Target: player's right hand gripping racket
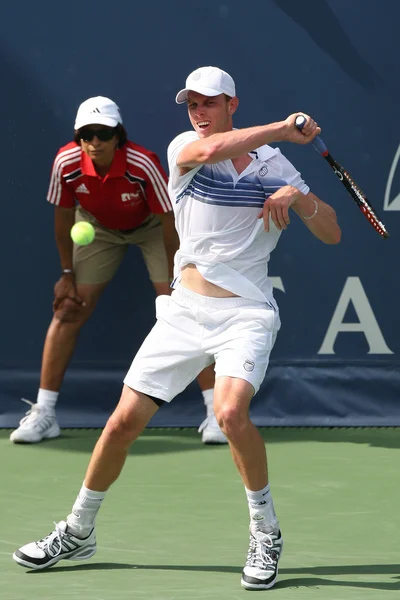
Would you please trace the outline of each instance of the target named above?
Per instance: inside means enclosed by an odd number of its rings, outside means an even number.
[[[390,237],[384,224],[362,191],[357,185],[346,170],[340,164],[334,160],[321,138],[317,136],[312,142],[314,147],[327,161],[360,209],[377,232],[384,238]],[[306,123],[306,119],[303,115],[299,115],[295,121],[296,127],[301,131]]]

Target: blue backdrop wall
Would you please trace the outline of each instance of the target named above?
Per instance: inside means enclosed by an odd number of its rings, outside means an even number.
[[[186,110],[173,102],[188,73],[200,65],[217,65],[234,75],[241,104],[234,124],[239,127],[279,120],[296,110],[305,110],[322,125],[324,141],[363,187],[393,235],[385,242],[373,231],[326,164],[311,147],[282,146],[282,151],[293,161],[315,193],[335,207],[344,234],[340,246],[328,247],[315,240],[297,218],[293,218],[270,262],[283,324],[265,383],[253,403],[253,418],[257,424],[316,425],[357,424],[400,425],[400,326],[399,311],[400,289],[398,272],[400,208],[399,141],[400,54],[397,27],[400,17],[400,3],[374,0],[257,0],[247,7],[240,1],[203,0],[200,5],[179,1],[143,3],[69,0],[67,8],[48,0],[37,3],[7,3],[0,25],[2,95],[0,101],[2,120],[2,267],[0,375],[0,426],[14,426],[24,410],[20,397],[36,398],[43,339],[51,317],[52,289],[60,270],[53,232],[53,209],[45,200],[51,163],[58,148],[71,139],[75,112],[80,102],[92,95],[109,95],[120,105],[130,138],[156,151],[166,167],[166,147],[176,134],[188,128]],[[154,318],[152,288],[138,253],[132,248],[114,282],[108,287],[91,321],[84,328],[60,398],[59,411],[61,425],[101,426],[119,398],[122,378]],[[152,425],[197,425],[204,413],[199,389],[195,384],[155,416]]]

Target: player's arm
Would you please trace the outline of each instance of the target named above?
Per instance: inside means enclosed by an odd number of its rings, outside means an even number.
[[[163,230],[163,236],[166,253],[168,261],[168,270],[170,281],[173,277],[174,262],[174,258],[175,254],[179,248],[179,240],[177,232],[176,232],[174,215],[172,211],[164,213],[158,215],[161,221]]]
[[[275,142],[286,141],[301,144],[306,144],[312,141],[321,131],[313,119],[307,115],[307,126],[300,132],[295,125],[295,119],[300,113],[288,116],[287,120],[266,125],[217,133],[190,143],[185,146],[178,155],[176,164],[181,169],[181,175],[200,164],[214,164],[227,159],[232,159],[245,154],[263,145]]]
[[[281,230],[286,229],[290,223],[290,218],[289,209],[291,208],[300,217],[303,222],[314,235],[323,242],[327,244],[336,244],[340,242],[341,236],[341,231],[337,221],[334,209],[311,192],[304,193],[292,185],[287,185],[280,188],[265,201],[263,208],[259,214],[259,218],[263,218],[265,231],[269,231],[271,218],[277,228]]]
[[[311,192],[307,194],[303,194],[297,190],[298,196],[296,203],[291,207],[294,211],[301,219],[314,236],[326,244],[336,244],[340,242],[341,236],[341,230],[337,222],[336,213],[334,209]]]
[[[300,173],[284,155],[278,150],[276,156],[277,164],[276,168],[280,168],[280,177],[287,183],[267,198],[262,209],[259,214],[259,218],[263,218],[265,231],[269,230],[270,218],[278,229],[286,229],[290,222],[290,208],[297,214],[312,233],[325,244],[338,244],[341,238],[341,231],[336,219],[336,214],[333,208],[311,192],[309,187],[302,178]]]

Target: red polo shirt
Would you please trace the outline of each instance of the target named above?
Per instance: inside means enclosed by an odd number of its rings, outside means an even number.
[[[121,149],[117,149],[109,171],[104,178],[98,175],[91,160],[74,141],[60,148],[54,160],[47,200],[54,205],[71,209],[78,203],[105,227],[111,229],[131,229],[141,224],[151,213],[158,214],[169,212],[172,208],[167,189],[167,177],[156,154],[129,141]]]

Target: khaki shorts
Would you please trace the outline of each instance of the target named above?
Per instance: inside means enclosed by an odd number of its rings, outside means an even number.
[[[95,240],[87,246],[78,246],[74,243],[73,264],[77,283],[88,284],[96,284],[109,282],[117,271],[128,248],[132,245],[138,246],[143,256],[151,282],[169,282],[168,269],[168,262],[164,246],[162,225],[158,217],[151,214],[141,225],[129,232],[123,232],[105,228],[89,213],[84,211],[81,207],[77,207],[75,221],[88,221],[95,227]]]

